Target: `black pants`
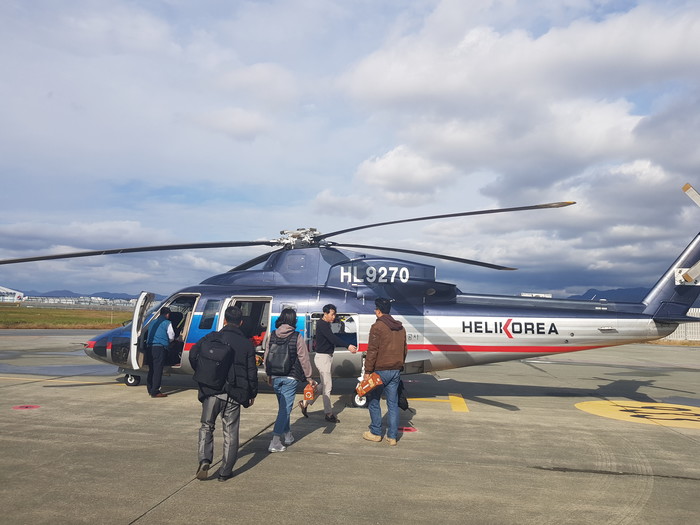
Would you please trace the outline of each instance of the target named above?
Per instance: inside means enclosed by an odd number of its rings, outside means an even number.
[[[149,369],[147,377],[147,388],[150,395],[159,394],[161,385],[162,375],[167,354],[167,348],[161,345],[153,345],[148,348],[149,360]]]
[[[223,430],[223,453],[221,465],[219,471],[220,476],[230,476],[237,459],[239,442],[240,405],[232,400],[216,396],[210,396],[205,398],[202,404],[201,426],[199,431],[198,450],[198,462],[205,460],[212,463],[214,451],[213,437],[217,416],[221,415]]]

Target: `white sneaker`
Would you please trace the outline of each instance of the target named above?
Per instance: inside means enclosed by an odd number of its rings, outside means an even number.
[[[288,446],[292,444],[295,440],[294,436],[292,434],[290,430],[289,432],[285,433],[283,441],[285,446]]]
[[[272,440],[269,446],[268,451],[273,453],[276,452],[282,452],[286,450],[286,448],[283,444],[280,438],[280,436],[276,435],[274,435]]]

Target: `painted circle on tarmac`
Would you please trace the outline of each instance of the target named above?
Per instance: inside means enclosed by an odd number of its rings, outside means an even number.
[[[662,403],[632,401],[628,400],[602,400],[581,402],[575,405],[578,409],[595,415],[618,420],[640,423],[683,428],[700,429],[700,407]]]
[[[13,406],[12,409],[17,410],[23,410],[36,409],[41,407],[38,405],[19,405],[17,406]]]

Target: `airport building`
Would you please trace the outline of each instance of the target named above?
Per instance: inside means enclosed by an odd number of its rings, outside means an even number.
[[[0,302],[19,302],[24,300],[24,296],[22,292],[17,291],[4,287],[0,286]]]

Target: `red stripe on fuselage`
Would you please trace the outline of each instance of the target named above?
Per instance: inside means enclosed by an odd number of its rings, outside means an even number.
[[[573,346],[471,346],[467,346],[444,344],[408,344],[408,350],[428,350],[432,352],[481,352],[500,353],[504,352],[521,353],[561,353],[587,350],[605,347],[607,345]],[[367,351],[368,344],[360,344],[359,352],[363,352]]]

